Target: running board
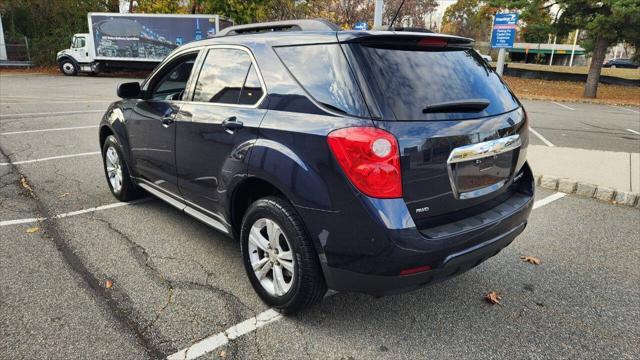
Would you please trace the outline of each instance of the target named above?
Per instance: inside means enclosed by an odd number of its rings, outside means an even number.
[[[226,234],[229,234],[229,231],[225,225],[198,210],[179,201],[161,191],[156,189],[149,185],[139,181],[138,186],[139,186],[151,194],[171,205],[179,210],[212,227]]]

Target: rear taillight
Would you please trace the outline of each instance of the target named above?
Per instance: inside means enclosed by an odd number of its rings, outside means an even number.
[[[376,198],[397,198],[402,197],[402,191],[399,148],[396,138],[391,134],[383,130],[371,127],[353,127],[333,131],[328,136],[328,144],[337,161],[349,179],[356,188],[368,196]]]

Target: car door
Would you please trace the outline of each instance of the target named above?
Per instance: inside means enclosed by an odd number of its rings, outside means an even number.
[[[266,95],[266,89],[255,60],[249,49],[237,46],[221,45],[209,48],[203,54],[202,66],[193,86],[191,101],[185,102],[181,110],[182,115],[177,125],[176,141],[177,163],[179,188],[184,197],[190,204],[213,215],[224,214],[223,201],[230,184],[240,176],[246,172],[245,158],[247,145],[256,139],[258,127],[267,110],[257,108]]]
[[[80,63],[84,63],[89,62],[89,55],[88,51],[89,51],[87,44],[86,37],[84,36],[75,36],[72,45],[73,57]]]
[[[127,121],[127,126],[132,162],[135,169],[135,175],[142,181],[146,181],[157,187],[172,193],[178,194],[175,157],[175,139],[176,129],[175,122],[183,102],[183,98],[198,52],[197,50],[177,55],[155,72],[143,86],[143,98],[136,102]]]

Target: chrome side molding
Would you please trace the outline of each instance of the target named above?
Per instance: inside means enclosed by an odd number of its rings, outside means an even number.
[[[517,149],[521,146],[521,140],[519,134],[516,134],[511,136],[489,141],[463,146],[453,149],[447,160],[447,164],[450,164],[474,160],[496,155]]]

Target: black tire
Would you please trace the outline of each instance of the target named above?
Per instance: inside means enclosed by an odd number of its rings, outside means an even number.
[[[102,157],[105,176],[110,190],[114,197],[121,201],[126,202],[133,200],[139,197],[140,192],[139,189],[132,180],[122,151],[121,146],[115,136],[111,135],[104,140],[102,151]],[[120,167],[122,179],[120,188],[114,188],[110,180],[110,177],[107,168],[107,152],[109,148],[113,148],[117,153],[120,163]]]
[[[64,59],[59,62],[59,67],[62,73],[66,76],[76,76],[79,70],[75,63],[69,59]]]
[[[303,310],[321,301],[327,289],[317,254],[300,218],[291,204],[282,198],[275,196],[271,196],[257,200],[250,206],[245,215],[242,223],[240,237],[242,257],[247,275],[254,289],[265,303],[282,313],[289,314]],[[256,221],[264,218],[274,221],[280,227],[287,240],[291,245],[295,275],[292,277],[290,289],[284,294],[280,296],[275,296],[269,293],[261,284],[253,270],[249,256],[249,235],[251,228]]]

